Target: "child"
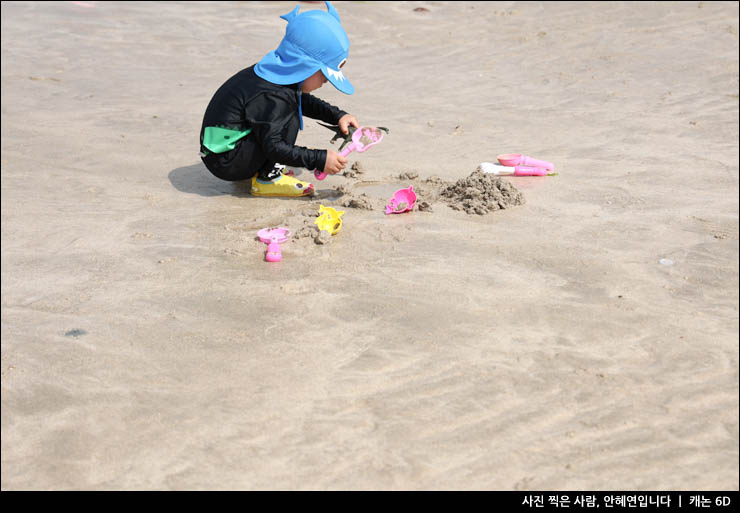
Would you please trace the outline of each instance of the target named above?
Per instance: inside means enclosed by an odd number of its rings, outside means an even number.
[[[349,41],[334,7],[327,1],[327,12],[314,10],[298,14],[300,6],[280,17],[288,21],[285,35],[278,48],[256,64],[239,72],[224,83],[213,96],[205,112],[200,135],[202,160],[211,173],[224,180],[234,181],[252,179],[251,194],[258,196],[306,196],[314,193],[313,185],[282,173],[285,164],[335,174],[345,167],[347,160],[334,151],[294,146],[299,129],[303,129],[302,114],[338,126],[346,134],[350,125],[360,128],[355,117],[309,94],[328,81],[344,94],[353,94],[354,88],[340,70],[348,57]]]

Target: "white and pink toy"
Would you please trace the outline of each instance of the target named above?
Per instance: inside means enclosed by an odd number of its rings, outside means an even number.
[[[554,164],[550,162],[540,160],[520,154],[502,154],[497,157],[498,161],[503,165],[508,167],[525,166],[540,168],[551,171],[554,170]]]
[[[485,173],[501,176],[507,176],[511,175],[516,176],[544,176],[548,175],[548,171],[542,168],[527,166],[505,166],[488,162],[484,162],[479,165],[480,170]]]

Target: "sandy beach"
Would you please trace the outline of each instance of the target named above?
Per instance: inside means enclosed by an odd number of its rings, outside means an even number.
[[[362,124],[390,128],[381,144],[348,158],[361,171],[312,181],[319,191],[313,199],[256,198],[247,184],[219,181],[200,162],[198,140],[203,113],[213,93],[227,79],[278,46],[293,2],[2,2],[1,290],[2,490],[738,490],[738,191],[738,2],[334,2],[352,44],[345,72],[357,91],[350,97],[325,84],[315,95],[357,116]],[[557,177],[504,177],[526,201],[481,215],[456,209],[437,193],[504,153],[520,153],[555,163]],[[344,210],[343,227],[326,245],[301,236],[282,244],[283,262],[267,263],[255,232],[269,226],[311,227],[321,204]],[[430,209],[385,216],[382,208],[395,190],[412,185]],[[307,118],[298,145],[336,150],[329,131]],[[304,10],[323,9],[323,3],[299,3]]]

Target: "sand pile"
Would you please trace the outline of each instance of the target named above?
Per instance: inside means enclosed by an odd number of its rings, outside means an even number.
[[[375,210],[371,199],[365,194],[361,194],[358,196],[353,196],[349,195],[348,197],[344,198],[340,201],[340,205],[344,207],[360,209],[369,210]]]
[[[345,169],[343,176],[350,178],[355,178],[359,175],[366,173],[364,167],[360,161],[356,161],[351,165],[350,169]]]
[[[476,170],[471,175],[441,189],[439,197],[455,210],[462,210],[469,214],[477,214],[482,215],[494,211],[524,204],[525,200],[523,194],[509,182],[501,178]]]
[[[317,213],[312,211],[303,211],[300,216],[295,216],[285,219],[282,225],[290,228],[292,235],[292,240],[295,242],[312,239],[316,244],[324,244],[328,243],[327,238],[315,223],[317,217]]]
[[[358,194],[354,192],[352,186],[341,185],[334,188],[334,192],[341,196],[337,203],[341,206],[344,207],[369,210],[374,210],[373,200],[364,193]]]

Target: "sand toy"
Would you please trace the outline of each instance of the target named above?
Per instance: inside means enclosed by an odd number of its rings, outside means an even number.
[[[383,131],[377,127],[363,126],[356,130],[352,134],[352,142],[339,154],[344,157],[353,151],[363,152],[382,141],[383,137]],[[327,173],[316,169],[313,174],[318,180],[322,180],[326,177]]]
[[[319,215],[315,221],[315,223],[320,230],[329,232],[331,235],[335,235],[342,227],[342,221],[341,217],[344,213],[344,211],[338,211],[331,207],[326,207],[320,204],[319,211]]]
[[[408,188],[397,190],[385,208],[385,214],[397,214],[410,211],[413,209],[416,199],[416,195],[413,190],[413,186],[409,186]]]
[[[331,125],[319,122],[318,124],[334,132],[334,137],[329,141],[333,144],[338,140],[342,139],[343,141],[339,148],[340,153],[346,145],[352,142],[352,137],[354,133],[357,129],[353,126],[350,125],[348,128],[348,133],[346,134],[343,133],[341,128],[337,125]],[[387,134],[389,133],[389,128],[379,126],[376,128],[383,131]]]
[[[502,154],[497,157],[498,161],[505,166],[514,167],[519,165],[524,166],[529,166],[541,168],[548,170],[554,170],[554,164],[550,162],[540,160],[520,154]]]
[[[484,162],[479,165],[479,169],[484,173],[492,174],[500,176],[507,176],[511,175],[516,176],[544,176],[548,175],[547,170],[543,168],[526,166],[512,166],[514,167],[500,165],[488,162]]]
[[[269,262],[279,262],[282,260],[282,256],[280,244],[289,240],[290,232],[287,228],[278,227],[274,228],[266,228],[258,231],[257,235],[261,242],[268,244],[267,250],[265,254],[265,260]]]

